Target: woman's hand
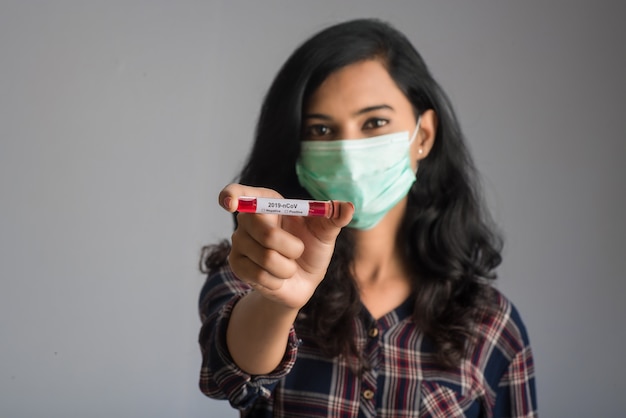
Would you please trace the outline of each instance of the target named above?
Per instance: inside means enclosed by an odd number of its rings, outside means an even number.
[[[248,283],[258,292],[272,301],[289,309],[299,309],[306,304],[324,277],[334,249],[336,239],[341,229],[349,223],[354,212],[354,206],[348,202],[333,202],[334,207],[332,218],[304,217],[241,213],[237,215],[238,226],[232,236],[232,248],[229,257],[229,262],[234,273],[242,280]],[[219,193],[219,204],[230,212],[236,211],[238,198],[244,196],[283,198],[279,193],[269,189],[230,184]]]

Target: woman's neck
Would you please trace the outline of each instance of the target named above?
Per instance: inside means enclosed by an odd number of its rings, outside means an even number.
[[[400,270],[404,270],[402,243],[400,242],[402,218],[406,208],[406,197],[390,210],[376,226],[368,230],[354,230],[355,246],[355,272],[357,281],[369,282],[373,283],[382,280]]]
[[[410,294],[413,288],[408,266],[404,258],[403,244],[399,241],[401,221],[401,216],[404,212],[405,206],[401,204],[393,209],[377,226],[369,230],[361,231],[354,231],[355,244],[354,277],[359,290],[362,302],[374,317],[378,318],[400,305]]]
[[[369,283],[374,284],[383,280],[391,275],[395,275],[401,262],[401,257],[396,236],[387,234],[382,231],[377,229],[365,231],[357,231],[355,234],[355,257],[354,261],[355,277],[358,282],[365,284]]]
[[[378,319],[402,304],[410,295],[413,290],[413,285],[409,271],[398,246],[393,244],[386,247],[368,246],[367,250],[363,248],[357,249],[353,273],[362,303],[374,318]]]

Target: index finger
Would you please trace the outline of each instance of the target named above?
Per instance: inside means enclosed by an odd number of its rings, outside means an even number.
[[[277,192],[268,188],[254,187],[233,183],[228,185],[219,193],[218,200],[219,204],[225,209],[230,212],[236,212],[239,197],[244,196],[264,197],[271,198],[282,198],[284,197]]]

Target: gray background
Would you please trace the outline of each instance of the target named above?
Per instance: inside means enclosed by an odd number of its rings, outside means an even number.
[[[619,1],[305,1],[69,1],[1,0],[0,13],[0,417],[235,417],[226,403],[205,398],[196,388],[200,357],[196,342],[199,325],[195,299],[204,279],[196,268],[201,245],[231,236],[231,218],[216,206],[217,192],[234,177],[248,149],[262,96],[282,61],[306,37],[325,26],[347,18],[377,16],[391,21],[412,39],[454,102],[484,180],[488,200],[508,239],[498,286],[517,304],[527,325],[536,357],[540,410],[545,417],[622,416],[620,405],[626,389],[623,360],[625,268],[624,179],[626,92],[624,5]]]

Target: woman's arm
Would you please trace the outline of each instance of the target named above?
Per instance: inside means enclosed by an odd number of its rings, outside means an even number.
[[[253,289],[234,304],[227,323],[226,340],[228,355],[241,370],[250,375],[264,375],[272,372],[284,359],[294,322],[300,308],[306,304],[323,278],[333,253],[336,239],[341,229],[349,223],[354,212],[354,206],[348,202],[333,202],[333,215],[329,218],[314,218],[244,213],[237,214],[237,227],[232,236],[232,245],[228,260],[230,267],[237,278]],[[250,187],[232,183],[222,190],[219,196],[219,204],[230,212],[236,211],[238,198],[244,196],[282,198],[277,192],[269,189]]]

